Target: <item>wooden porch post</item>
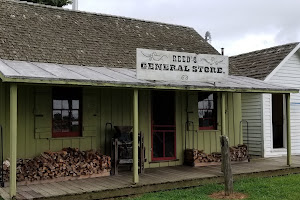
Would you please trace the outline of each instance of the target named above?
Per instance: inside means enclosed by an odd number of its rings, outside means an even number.
[[[226,103],[226,99],[225,99],[226,97],[225,92],[222,92],[221,99],[222,103],[221,101],[221,135],[224,135],[225,137],[226,133],[226,129],[225,124],[226,126],[226,121],[225,117],[226,117],[225,109]]]
[[[138,89],[134,89],[133,100],[133,183],[135,184],[139,182],[138,167]]]
[[[286,114],[287,124],[286,122],[287,126],[287,165],[290,166],[291,164],[291,133],[290,116],[290,93],[289,93],[285,95],[286,97]]]
[[[16,172],[17,152],[17,84],[13,83],[10,86],[10,194],[11,198],[15,197],[16,195]]]

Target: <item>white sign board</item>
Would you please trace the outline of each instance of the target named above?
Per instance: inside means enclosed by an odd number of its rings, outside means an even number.
[[[177,52],[145,49],[141,49],[137,48],[137,78],[145,80],[163,80],[186,81],[216,82],[217,82],[228,76],[228,57],[219,55],[199,54],[199,55],[191,53]]]

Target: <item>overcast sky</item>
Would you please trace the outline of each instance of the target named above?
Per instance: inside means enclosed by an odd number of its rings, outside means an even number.
[[[147,1],[135,0],[79,0],[79,10],[100,13],[129,17],[188,26],[193,27],[200,34],[204,37],[206,31],[210,31],[212,36],[212,44],[219,52],[221,47],[225,47],[225,55],[233,55],[287,43],[296,42],[300,41],[300,0],[205,0],[145,0]]]

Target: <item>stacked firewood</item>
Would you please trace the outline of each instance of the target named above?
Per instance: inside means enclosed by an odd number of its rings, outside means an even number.
[[[249,156],[248,152],[248,148],[247,145],[240,145],[236,146],[230,147],[230,152],[231,156],[230,154],[231,161],[242,161],[247,160]]]
[[[189,149],[188,148],[185,152],[185,163],[194,163],[211,162],[220,162],[221,158],[221,154],[219,153],[206,154],[203,150]]]
[[[92,150],[86,151],[81,151],[77,148],[65,148],[58,152],[50,152],[52,151],[45,152],[38,156],[32,159],[17,159],[17,182],[28,181],[35,181],[46,180],[63,177],[69,177],[67,176],[76,177],[85,176],[104,173],[105,172],[109,172],[111,169],[111,157],[103,155],[98,152]],[[10,163],[7,159],[3,164],[4,174],[4,181],[9,181],[9,167]]]
[[[196,163],[202,163],[217,162],[221,162],[221,154],[222,153],[216,152],[210,154],[206,154],[203,150],[191,149],[186,149],[185,152],[184,159],[186,164],[190,165],[194,165]],[[247,160],[249,156],[248,153],[247,145],[240,145],[236,146],[230,147],[231,159],[231,161],[240,161]]]

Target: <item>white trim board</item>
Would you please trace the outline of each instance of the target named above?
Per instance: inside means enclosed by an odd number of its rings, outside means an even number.
[[[294,55],[299,49],[300,47],[300,43],[286,56],[274,70],[263,80],[267,82],[268,82],[279,69],[287,62],[285,61],[288,61],[290,57]]]

